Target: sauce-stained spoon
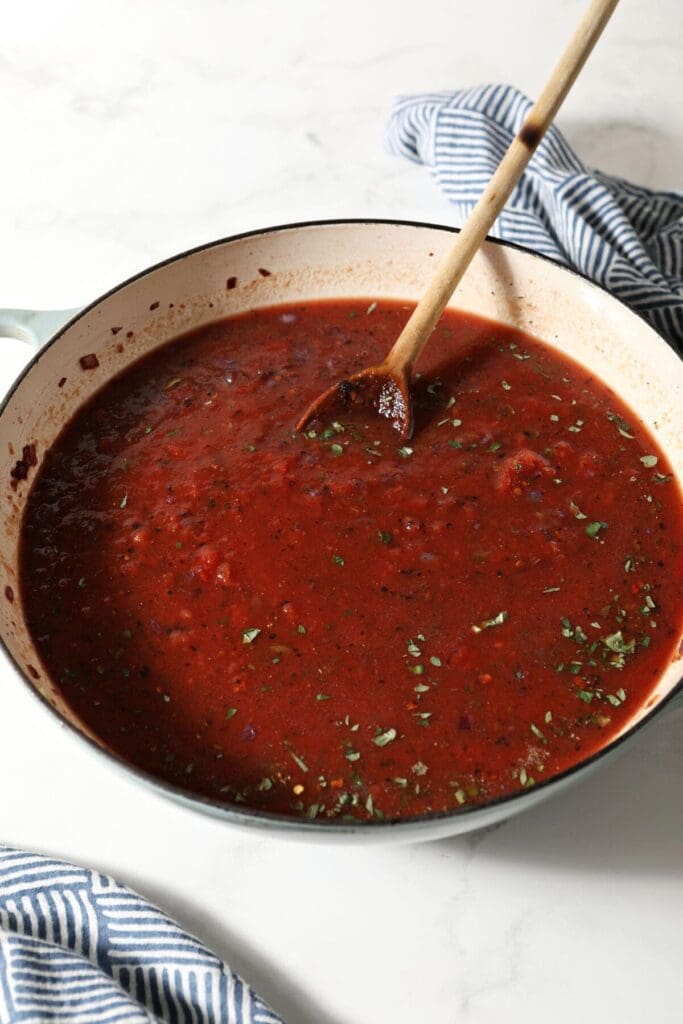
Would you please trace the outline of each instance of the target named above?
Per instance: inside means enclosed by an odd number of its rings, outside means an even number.
[[[410,387],[413,367],[429,338],[454,291],[521,176],[538,144],[545,134],[617,5],[618,0],[592,0],[538,99],[527,116],[466,222],[439,266],[404,328],[383,362],[337,382],[317,397],[297,423],[297,429],[302,430],[314,419],[326,419],[335,405],[354,403],[367,405],[389,419],[404,438],[410,438],[413,431],[413,414]]]

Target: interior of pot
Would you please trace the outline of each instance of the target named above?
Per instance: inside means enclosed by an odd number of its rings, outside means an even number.
[[[39,355],[10,396],[0,417],[0,473],[5,495],[5,512],[0,533],[0,568],[3,596],[0,600],[0,635],[28,682],[79,730],[89,732],[62,703],[47,676],[25,626],[18,576],[18,551],[22,514],[34,469],[14,489],[11,474],[26,446],[35,446],[37,464],[75,410],[110,378],[145,353],[188,330],[234,313],[277,303],[340,297],[418,299],[437,261],[453,241],[447,229],[396,223],[351,222],[310,225],[278,229],[222,242],[181,256],[128,282],[92,306]],[[532,254],[495,243],[487,243],[475,258],[451,305],[527,331],[580,362],[621,396],[656,437],[680,482],[683,478],[683,361],[638,317],[586,280]],[[634,724],[680,681],[680,657],[666,669],[647,708],[638,709],[626,728]]]

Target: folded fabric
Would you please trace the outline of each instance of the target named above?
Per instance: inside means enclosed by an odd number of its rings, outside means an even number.
[[[106,875],[49,858],[0,846],[0,1024],[48,1024],[158,1024],[283,1024],[280,1020],[225,963],[150,903]]]
[[[554,126],[541,142],[491,233],[500,238],[523,245],[583,272],[646,318],[679,352],[683,351],[683,193],[652,191],[586,167]],[[447,198],[454,204],[463,223],[532,105],[528,98],[509,85],[489,85],[455,91],[404,97],[397,101],[388,125],[387,142],[390,150],[429,167]]]

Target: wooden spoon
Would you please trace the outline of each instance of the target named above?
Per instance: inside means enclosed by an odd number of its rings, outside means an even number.
[[[535,104],[528,114],[450,250],[440,264],[426,290],[384,361],[339,381],[316,398],[297,423],[297,429],[302,430],[315,418],[329,418],[332,404],[364,403],[389,419],[405,438],[410,438],[413,431],[413,414],[410,390],[412,369],[454,291],[522,174],[538,144],[546,132],[617,5],[618,0],[592,0],[567,47]]]

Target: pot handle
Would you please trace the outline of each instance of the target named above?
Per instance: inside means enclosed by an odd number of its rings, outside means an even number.
[[[81,310],[76,309],[42,311],[19,309],[0,309],[0,336],[12,337],[30,344],[36,349],[40,349],[57,331],[68,323]]]

